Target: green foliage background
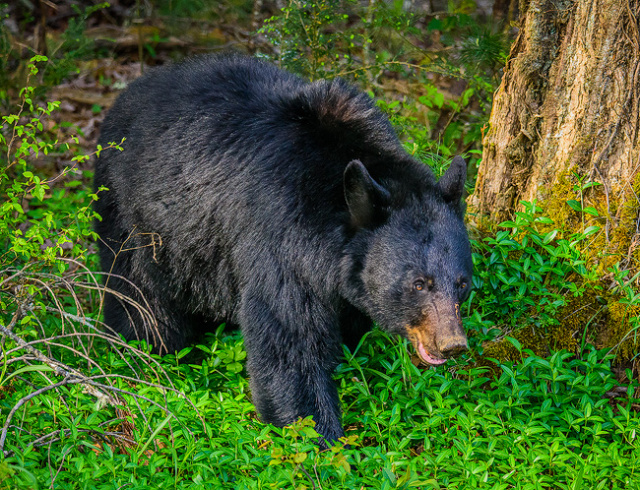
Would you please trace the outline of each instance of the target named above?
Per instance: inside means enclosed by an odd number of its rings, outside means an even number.
[[[570,235],[533,202],[489,237],[472,232],[475,272],[473,292],[463,311],[471,345],[469,354],[442,367],[425,369],[413,364],[408,343],[374,329],[339,366],[334,377],[339,386],[347,439],[326,452],[319,452],[312,420],[302,420],[282,430],[259,422],[250,399],[241,337],[222,328],[198,345],[164,358],[150,355],[145,345],[127,344],[105,332],[100,320],[102,287],[93,249],[91,202],[99,197],[90,188],[90,172],[78,169],[93,155],[83,153],[76,138],[61,144],[46,130],[59,104],[41,102],[48,87],[70,76],[82,59],[103,53],[84,34],[89,17],[100,10],[92,7],[77,12],[50,58],[32,57],[22,88],[13,95],[9,81],[0,93],[5,109],[0,130],[0,349],[0,489],[73,488],[406,489],[640,489],[639,393],[637,366],[639,300],[631,273],[614,265],[608,285],[579,251],[596,230],[586,228]],[[474,167],[481,154],[481,137],[508,48],[507,27],[473,16],[468,3],[452,3],[447,13],[429,16],[412,14],[401,2],[336,0],[290,1],[263,24],[258,34],[269,42],[258,47],[258,54],[311,79],[341,76],[369,91],[392,120],[408,150],[441,174],[454,154],[463,153],[472,162],[468,190],[473,191]],[[136,16],[169,15],[178,27],[196,14],[213,23],[225,18],[250,24],[253,4],[241,1],[201,2],[136,3]],[[0,37],[3,69],[16,64],[5,30]],[[69,162],[61,172],[45,171],[39,163],[54,155]],[[566,204],[576,212],[589,213],[576,199]],[[143,54],[151,61],[158,51],[146,43]],[[455,96],[446,86],[457,80],[462,82]],[[94,152],[119,150],[118,142]]]

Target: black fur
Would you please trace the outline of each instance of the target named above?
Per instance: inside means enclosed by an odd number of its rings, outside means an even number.
[[[123,152],[108,149],[96,162],[95,185],[108,187],[95,207],[103,219],[95,225],[103,241],[100,247],[102,267],[113,274],[106,285],[122,295],[106,295],[105,322],[128,339],[147,338],[158,350],[175,351],[222,321],[239,325],[244,335],[254,404],[264,420],[283,426],[302,416],[313,415],[319,432],[330,442],[342,436],[337,391],[331,378],[344,342],[353,347],[375,320],[386,330],[407,336],[407,325],[418,325],[427,310],[441,300],[461,302],[466,294],[456,285],[471,278],[471,257],[460,203],[466,166],[457,159],[439,187],[431,170],[404,152],[388,120],[369,97],[340,80],[306,82],[267,63],[243,56],[199,57],[177,65],[160,68],[137,80],[120,96],[103,123],[100,145],[126,138]],[[156,336],[149,328],[151,323],[123,296],[150,307],[158,323]],[[429,291],[416,291],[415,278],[429,278]],[[439,344],[433,342],[429,352],[435,353]]]

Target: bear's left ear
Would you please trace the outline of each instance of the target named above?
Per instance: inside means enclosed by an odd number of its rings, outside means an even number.
[[[443,199],[448,203],[459,204],[463,194],[467,175],[467,165],[464,159],[459,156],[455,156],[450,166],[445,173],[440,179],[437,184],[441,192]]]
[[[357,227],[374,227],[382,223],[387,217],[387,209],[390,199],[390,194],[385,188],[373,179],[363,164],[358,160],[353,160],[347,166],[344,172],[344,191],[346,202],[350,212],[353,225]]]

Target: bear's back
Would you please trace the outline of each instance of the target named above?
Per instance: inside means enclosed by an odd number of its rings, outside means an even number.
[[[124,152],[107,154],[97,162],[97,177],[116,192],[126,189],[121,198],[126,201],[134,194],[151,192],[141,199],[146,202],[167,198],[167,185],[172,196],[190,189],[207,202],[215,200],[199,193],[219,193],[221,188],[228,189],[221,198],[228,201],[232,196],[275,212],[281,211],[295,220],[294,214],[300,212],[307,217],[320,200],[330,211],[322,216],[346,210],[342,187],[342,175],[347,164],[354,159],[361,159],[375,179],[399,193],[398,202],[403,201],[405,193],[419,193],[434,180],[428,168],[416,162],[404,152],[388,120],[376,107],[372,99],[341,80],[307,82],[268,63],[244,56],[211,56],[192,59],[182,63],[156,69],[135,82],[120,96],[104,122],[100,140],[102,145],[125,138]],[[286,203],[274,201],[273,193],[287,195]],[[154,187],[163,188],[163,197],[153,192]]]

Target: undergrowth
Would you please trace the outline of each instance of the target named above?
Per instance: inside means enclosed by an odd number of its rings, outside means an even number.
[[[117,420],[79,385],[65,387],[59,395],[34,397],[10,431],[1,468],[6,488],[52,487],[57,488],[204,488],[275,489],[412,488],[435,489],[471,488],[638,489],[640,465],[640,423],[633,395],[637,382],[621,389],[611,371],[611,358],[595,350],[586,350],[583,360],[563,351],[546,358],[523,354],[522,363],[496,364],[500,374],[491,377],[487,369],[465,366],[420,370],[411,363],[405,344],[376,331],[369,335],[354,354],[348,353],[337,371],[350,450],[340,446],[318,453],[312,421],[304,420],[282,430],[258,422],[250,399],[246,374],[235,366],[242,344],[239,336],[220,333],[198,348],[203,362],[187,364],[179,361],[188,351],[156,360],[177,389],[171,392],[157,385],[140,386],[135,395],[120,395],[127,407],[141,410],[136,417],[124,416]],[[37,373],[23,373],[25,380],[4,392],[3,409],[28,391],[28,382],[39,382]],[[112,351],[99,358],[110,374],[126,376],[131,368]],[[115,386],[126,390],[129,382],[123,376]],[[118,441],[124,432],[133,443],[127,446]],[[88,376],[98,372],[84,367]]]

